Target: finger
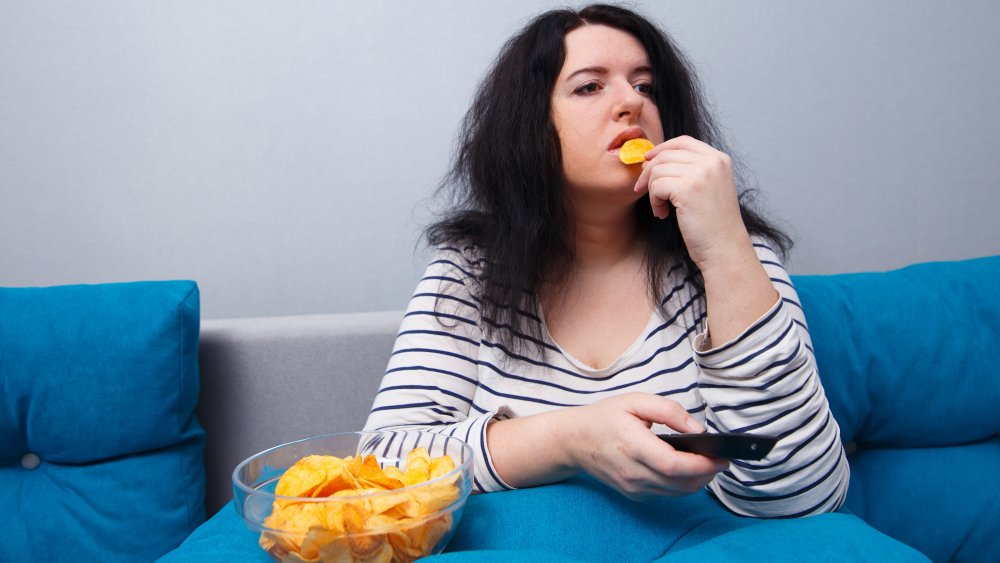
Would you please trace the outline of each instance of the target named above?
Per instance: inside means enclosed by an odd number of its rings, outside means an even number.
[[[671,399],[652,394],[642,393],[630,394],[631,400],[628,408],[631,413],[643,420],[663,424],[680,432],[704,432],[704,428],[698,421],[694,419],[680,403]]]
[[[651,161],[655,160],[661,162],[681,162],[692,163],[704,153],[684,148],[670,148],[665,146],[666,142],[655,147],[645,154],[646,161]]]
[[[698,475],[693,477],[671,477],[657,471],[646,464],[638,463],[628,471],[628,477],[621,476],[621,481],[612,481],[612,486],[630,499],[639,500],[655,496],[680,496],[690,494],[702,488],[714,478],[715,474]]]
[[[719,473],[729,469],[730,464],[728,460],[675,450],[668,444],[656,437],[658,454],[653,458],[639,460],[652,471],[671,480],[710,480]]]
[[[662,150],[686,150],[699,153],[716,152],[715,148],[704,142],[688,135],[683,135],[666,140],[655,148],[662,148]]]
[[[642,164],[642,171],[633,188],[635,192],[642,193],[648,189],[648,183],[651,172],[651,167],[649,161],[647,161]]]
[[[649,182],[658,177],[690,177],[694,175],[698,172],[699,168],[696,163],[691,163],[667,161],[652,161],[647,163],[647,168],[651,169],[649,173],[650,178]]]
[[[669,205],[676,190],[682,187],[678,177],[672,177],[664,176],[654,178],[647,184],[647,189],[654,216],[660,219],[664,219],[669,215],[671,207]]]

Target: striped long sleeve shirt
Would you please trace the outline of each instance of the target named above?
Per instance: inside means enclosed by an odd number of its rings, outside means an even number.
[[[521,311],[528,321],[541,324],[541,342],[521,333],[514,337],[532,339],[519,355],[488,339],[477,296],[482,259],[475,248],[441,248],[429,265],[408,306],[387,369],[366,424],[366,430],[421,429],[462,439],[474,450],[474,489],[480,492],[510,489],[492,465],[485,430],[491,421],[587,404],[623,392],[643,392],[668,397],[680,403],[711,432],[753,432],[780,436],[777,445],[762,461],[734,461],[708,485],[709,492],[731,511],[742,515],[764,517],[795,517],[836,510],[845,498],[850,470],[817,371],[805,318],[790,279],[775,253],[759,240],[754,248],[781,297],[773,307],[734,340],[701,352],[707,333],[704,294],[675,267],[667,275],[662,294],[665,313],[656,309],[640,337],[610,366],[595,370],[561,349],[546,331],[541,314]],[[654,424],[653,431],[672,431]]]

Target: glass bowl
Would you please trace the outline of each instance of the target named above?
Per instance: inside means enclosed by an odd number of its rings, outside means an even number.
[[[233,472],[234,505],[248,527],[260,534],[259,544],[276,560],[286,562],[317,561],[394,561],[407,562],[443,551],[459,522],[471,488],[473,452],[467,444],[456,438],[420,431],[385,431],[340,433],[313,437],[277,446],[254,455],[240,463]],[[453,468],[444,460],[442,465],[432,464],[428,480],[388,481],[396,488],[381,489],[371,483],[387,483],[385,475],[400,476],[407,471],[407,457],[418,448],[425,448],[430,460],[450,456]],[[279,481],[289,468],[305,458],[284,482],[281,495],[276,493]],[[304,465],[319,467],[321,461],[326,470],[302,471]],[[411,469],[418,471],[423,462],[413,460]],[[301,490],[300,497],[287,494],[289,490]],[[337,461],[314,456],[336,456]]]

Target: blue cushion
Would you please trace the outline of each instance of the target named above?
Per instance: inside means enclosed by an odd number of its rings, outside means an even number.
[[[195,282],[173,281],[29,288],[0,288],[0,507],[0,529],[4,529],[4,541],[0,542],[0,560],[152,560],[179,544],[204,518],[203,431],[193,414],[198,395],[199,294]],[[21,462],[33,456],[41,462],[37,467]]]
[[[983,442],[954,447],[862,450],[851,459],[852,475],[846,506],[881,531],[919,549],[935,561],[985,561],[1000,557],[1000,436]]]
[[[900,561],[927,561],[919,552],[873,529],[855,516],[848,514],[827,514],[791,520],[768,520],[739,517],[727,511],[705,492],[677,498],[655,498],[640,503],[631,501],[589,477],[578,477],[559,484],[527,489],[492,493],[470,497],[461,525],[447,548],[448,554],[427,559],[452,562],[478,560],[481,551],[527,553],[550,552],[568,560],[591,561],[780,561],[823,560]]]
[[[1000,361],[1000,347],[996,343],[1000,328],[1000,256],[961,261],[918,264],[887,272],[794,277],[813,340],[820,376],[845,441],[900,447],[951,445],[980,440],[1000,432],[1000,379],[996,371]]]
[[[258,544],[259,534],[249,529],[237,512],[231,500],[206,522],[192,533],[178,548],[158,559],[158,563],[205,563],[220,562],[269,563],[273,560]]]
[[[520,490],[470,496],[461,523],[444,554],[421,559],[429,563],[554,561],[559,563],[613,561],[730,561],[744,563],[749,560],[770,561],[928,561],[919,552],[879,532],[852,515],[835,513],[792,520],[767,520],[740,518],[726,511],[705,493],[672,499],[666,497],[636,504],[586,476],[558,484]],[[248,561],[263,563],[270,560],[257,543],[258,535],[247,528],[230,502],[196,531],[179,548],[160,559],[159,563]]]

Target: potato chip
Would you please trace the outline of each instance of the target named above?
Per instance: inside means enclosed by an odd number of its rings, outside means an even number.
[[[269,547],[277,545],[283,550],[289,552],[299,552],[305,534],[311,527],[320,526],[325,523],[321,516],[321,510],[318,505],[311,503],[293,503],[284,504],[274,510],[270,516],[264,521],[264,526],[274,530],[279,530],[285,533],[274,533],[264,532],[259,542],[261,546],[270,551]]]
[[[291,563],[316,562],[409,562],[430,554],[451,527],[453,521],[450,515],[427,518],[457,501],[460,495],[456,476],[430,486],[407,489],[402,488],[445,476],[456,468],[451,456],[431,458],[426,448],[417,448],[407,454],[404,469],[391,465],[383,469],[374,455],[339,458],[332,456],[306,456],[288,469],[275,486],[276,495],[294,497],[331,498],[329,502],[299,501],[292,499],[275,499],[271,515],[263,522],[268,529],[259,538],[260,545],[277,559]],[[397,489],[403,489],[397,494],[386,494]]]
[[[455,466],[454,462],[450,456],[441,456],[431,461],[429,471],[429,478],[434,479],[442,476],[454,470]]]
[[[645,154],[654,148],[653,143],[646,139],[642,138],[637,138],[626,141],[621,147],[619,153],[619,158],[622,163],[627,164],[636,164],[644,162],[645,158]]]
[[[395,479],[402,481],[403,473],[397,466],[391,466],[391,465],[384,468],[383,470],[386,476]],[[450,459],[450,456],[447,458]]]
[[[327,470],[340,465],[342,461],[334,456],[311,455],[301,459],[286,471],[279,480],[275,491],[276,495],[298,497],[309,496],[327,480]]]

